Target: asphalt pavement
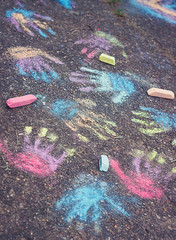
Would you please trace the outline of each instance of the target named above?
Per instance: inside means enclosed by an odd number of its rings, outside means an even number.
[[[176,94],[176,10],[175,1],[153,1],[73,0],[1,0],[0,53],[0,178],[0,240],[77,240],[81,239],[126,240],[172,240],[176,239],[176,100],[149,96],[146,91],[151,88],[167,89]],[[6,101],[11,98],[21,97],[30,94],[36,96],[37,100],[30,104],[14,108],[7,107]],[[101,52],[115,58],[115,65],[108,64],[99,60]],[[105,171],[100,171],[99,159],[105,159]]]

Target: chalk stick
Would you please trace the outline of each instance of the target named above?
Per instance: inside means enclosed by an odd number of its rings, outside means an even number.
[[[147,91],[148,95],[162,98],[173,99],[175,98],[175,96],[173,92],[169,90],[160,89],[158,88],[152,88]]]
[[[109,160],[107,156],[105,155],[101,155],[99,161],[99,170],[102,171],[107,172],[109,167]]]
[[[103,53],[99,56],[99,60],[106,63],[113,65],[115,65],[115,58],[111,56],[107,55]]]
[[[34,95],[30,94],[28,95],[27,95],[19,97],[11,98],[6,101],[7,105],[11,108],[14,108],[22,106],[31,104],[33,102],[37,99]]]

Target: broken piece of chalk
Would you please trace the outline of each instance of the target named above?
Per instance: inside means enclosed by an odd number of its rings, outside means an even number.
[[[105,155],[101,155],[99,161],[99,169],[100,171],[104,171],[107,172],[109,167],[109,160],[107,156]]]
[[[37,99],[34,95],[30,94],[28,95],[27,95],[19,97],[11,98],[6,101],[7,105],[11,108],[14,108],[30,104],[36,100]]]
[[[167,90],[156,88],[152,88],[147,91],[148,95],[157,97],[170,99],[174,99],[175,96],[173,92],[169,90]]]
[[[106,63],[113,65],[115,65],[115,57],[110,56],[103,53],[99,56],[99,60]]]

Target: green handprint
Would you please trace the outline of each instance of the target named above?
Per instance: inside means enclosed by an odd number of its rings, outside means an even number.
[[[138,123],[145,127],[146,128],[139,128],[139,131],[149,136],[152,136],[156,134],[166,132],[176,128],[176,114],[171,114],[165,113],[161,111],[157,110],[153,108],[145,107],[141,107],[139,108],[143,111],[132,111],[132,113],[138,118],[132,118],[131,121],[137,123]],[[145,120],[141,120],[142,117]]]

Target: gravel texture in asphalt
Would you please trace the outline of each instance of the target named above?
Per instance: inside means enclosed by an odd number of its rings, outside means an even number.
[[[82,239],[129,240],[174,240],[176,235],[176,112],[176,101],[148,96],[146,91],[153,87],[170,90],[176,93],[176,14],[175,1],[147,1],[73,0],[1,0],[0,85],[0,178],[1,182],[0,193],[0,240],[77,240]],[[11,109],[6,104],[7,99],[26,95],[34,94],[38,98],[33,104]],[[101,52],[115,57],[116,63],[114,67],[98,60]],[[105,172],[99,170],[99,160],[101,155],[107,155],[109,162],[109,170]]]

